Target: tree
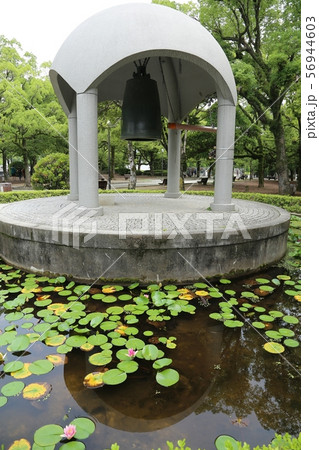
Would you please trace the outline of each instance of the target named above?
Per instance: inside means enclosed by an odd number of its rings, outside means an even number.
[[[61,107],[57,101],[47,75],[43,75],[44,65],[40,70],[37,66],[35,55],[28,53],[23,54],[21,46],[15,39],[10,41],[0,35],[0,125],[1,149],[3,156],[3,160],[7,160],[8,154],[22,158],[24,165],[26,186],[30,186],[30,172],[35,164],[38,157],[49,152],[67,149],[67,121]]]
[[[129,181],[128,188],[129,189],[135,190],[136,186],[136,174],[135,155],[134,148],[131,140],[128,143],[128,154],[130,173],[130,177]]]
[[[284,194],[289,193],[288,169],[283,114],[283,110],[287,97],[297,90],[297,84],[300,72],[300,1],[293,0],[200,0],[200,19],[203,25],[210,30],[219,41],[231,62],[238,88],[239,98],[244,98],[256,113],[261,124],[269,128],[274,138],[279,186],[279,193]]]
[[[69,162],[68,155],[61,153],[53,153],[39,160],[40,161],[36,164],[34,172],[32,176],[32,184],[35,189],[67,189],[69,186]]]

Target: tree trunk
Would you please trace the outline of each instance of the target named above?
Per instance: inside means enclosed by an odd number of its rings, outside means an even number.
[[[25,179],[25,186],[27,187],[31,187],[31,178],[29,166],[29,161],[25,150],[23,154],[24,169],[25,175],[24,173]]]
[[[185,190],[184,173],[185,166],[187,165],[186,158],[186,154],[187,134],[187,129],[186,131],[185,129],[181,147],[181,152],[180,171],[180,190],[184,191]],[[188,119],[187,122],[188,124]]]
[[[259,188],[263,188],[264,186],[264,157],[265,156],[261,155],[258,160],[258,186]]]
[[[130,177],[128,187],[128,189],[136,190],[136,170],[134,150],[133,146],[131,141],[128,141],[128,155],[130,171]]]
[[[280,111],[273,110],[273,119],[271,124],[270,129],[273,134],[275,143],[276,151],[276,165],[278,176],[278,184],[279,194],[284,195],[290,195],[290,186],[288,172],[288,167],[286,153],[284,131]]]
[[[6,154],[6,150],[3,149],[2,152],[2,163],[3,167],[4,179],[6,181],[8,181],[9,175],[8,177],[7,161]]]

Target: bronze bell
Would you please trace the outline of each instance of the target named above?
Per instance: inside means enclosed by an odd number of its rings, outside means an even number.
[[[146,74],[146,65],[145,62],[137,67],[137,72],[134,72],[133,77],[127,81],[123,99],[122,112],[122,125],[121,138],[126,140],[139,141],[149,141],[161,138],[162,125],[161,124],[161,113],[159,97],[156,81],[151,79],[149,74]]]

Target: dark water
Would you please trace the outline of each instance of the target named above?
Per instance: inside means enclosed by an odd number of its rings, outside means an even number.
[[[115,386],[105,386],[95,389],[88,389],[83,386],[83,379],[86,374],[98,369],[87,361],[91,353],[75,349],[65,356],[65,365],[56,366],[50,373],[43,375],[32,375],[22,381],[26,383],[45,381],[52,385],[51,393],[45,400],[31,401],[23,399],[21,395],[9,398],[7,404],[0,409],[1,427],[0,443],[8,449],[15,439],[27,438],[32,446],[35,429],[52,422],[64,426],[79,416],[89,417],[96,423],[96,432],[83,441],[89,450],[102,450],[110,447],[112,443],[117,442],[121,450],[166,448],[166,440],[176,443],[178,439],[186,438],[187,445],[193,449],[215,449],[214,440],[221,434],[228,434],[241,441],[249,443],[251,447],[269,443],[276,433],[298,435],[300,431],[300,348],[287,348],[283,354],[269,354],[263,348],[265,333],[246,324],[241,328],[230,329],[208,317],[209,313],[217,309],[218,300],[214,299],[208,307],[197,305],[196,315],[179,316],[167,323],[166,334],[176,336],[177,348],[165,351],[165,357],[172,358],[174,367],[180,374],[180,380],[176,385],[166,388],[157,384],[150,365],[140,368],[138,372],[130,375],[125,383]],[[287,295],[280,288],[260,302],[259,306],[282,311],[300,317],[300,304]],[[36,342],[24,355],[17,355],[23,362],[31,362],[57,352],[54,347],[48,347],[42,342]],[[0,371],[0,388],[14,378]],[[241,288],[248,280],[240,280],[230,285],[232,289]],[[0,327],[2,331],[8,325],[2,313]],[[299,335],[301,325],[295,325],[292,329]],[[257,275],[270,278],[274,275],[269,272]]]

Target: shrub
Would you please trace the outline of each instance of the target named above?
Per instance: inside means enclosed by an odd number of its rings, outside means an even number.
[[[252,193],[232,193],[233,198],[238,198],[251,201],[262,202],[283,208],[291,213],[300,214],[301,212],[301,197],[279,195]],[[40,197],[46,197],[54,195],[61,195],[68,194],[68,191],[59,191],[55,192],[51,191],[34,192],[30,191],[14,191],[10,192],[6,192],[0,193],[0,203],[6,203]],[[184,194],[213,196],[215,192],[211,191],[186,191]],[[121,189],[119,190],[107,190],[99,191],[102,193],[132,193],[132,191],[127,189]],[[163,189],[149,190],[144,189],[137,192],[142,193],[163,193]]]
[[[69,184],[69,162],[68,155],[61,153],[53,153],[41,159],[36,165],[31,180],[33,188],[37,190],[48,189],[50,190],[55,189],[64,189],[68,188]]]
[[[45,190],[41,191],[37,190],[38,191],[18,191],[0,192],[0,203],[11,203],[17,201],[27,200],[37,198],[50,197],[55,196],[66,195],[70,192],[67,190]]]
[[[301,214],[301,197],[275,194],[250,193],[246,193],[232,192],[232,197],[244,200],[265,203],[280,207],[292,213]],[[192,191],[190,190],[185,193],[192,195],[202,195],[213,196],[215,192],[211,191]]]

